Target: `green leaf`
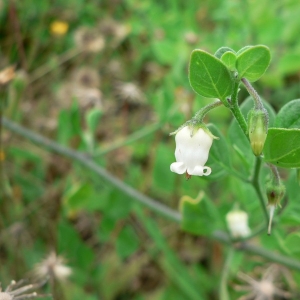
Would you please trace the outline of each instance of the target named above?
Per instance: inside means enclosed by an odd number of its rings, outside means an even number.
[[[200,193],[196,199],[192,199],[191,197],[187,196],[182,197],[180,204],[181,211],[182,213],[182,217],[181,228],[186,231],[196,235],[209,235],[216,229],[219,218],[217,210],[213,203],[212,203],[205,197]]]
[[[162,253],[160,266],[161,265],[163,269],[177,288],[184,293],[183,299],[195,299],[200,300],[204,299],[203,292],[203,288],[199,287],[198,281],[196,281],[194,276],[191,276],[186,267],[178,258],[175,252],[169,246],[165,237],[161,232],[160,228],[155,220],[147,216],[140,206],[136,205],[135,210],[140,221],[143,225],[150,237],[153,241],[155,245],[155,249],[160,251]],[[145,249],[150,252],[148,253],[154,252],[149,249]]]
[[[236,52],[232,49],[228,47],[222,47],[220,48],[215,52],[214,56],[220,59],[221,59],[222,55],[227,52],[231,52],[234,53]]]
[[[267,138],[265,143],[263,152],[265,161],[271,163],[280,167],[289,168],[300,168],[300,129],[270,128],[268,132]]]
[[[75,211],[85,210],[92,211],[99,209],[101,206],[101,201],[99,201],[99,195],[95,190],[92,185],[88,184],[83,184],[77,185],[75,184],[66,194],[64,197],[64,204],[66,208],[70,211],[74,212]]]
[[[237,52],[237,55],[239,55],[248,49],[252,47],[253,46],[246,46],[242,48]]]
[[[287,104],[283,106],[276,117],[275,122],[275,126],[279,128],[279,127],[284,128],[300,128],[300,99],[296,99],[287,103]]]
[[[226,52],[222,55],[221,60],[227,67],[230,71],[231,71],[235,70],[236,62],[237,57],[236,57],[235,53],[231,52]]]
[[[202,50],[194,50],[191,56],[189,70],[189,80],[191,85],[195,92],[205,97],[212,98],[217,98],[225,102],[227,96],[231,95],[233,87],[233,82],[229,71],[225,65],[218,59],[214,56]]]
[[[259,79],[265,72],[269,65],[271,57],[270,52],[268,47],[261,45],[256,45],[258,46],[253,46],[246,49],[239,54],[237,58],[236,65],[237,70],[239,74],[239,78],[246,77],[249,81],[253,82]]]
[[[93,133],[95,132],[99,123],[100,119],[102,115],[102,111],[97,108],[96,108],[89,110],[86,116],[86,120],[89,130]]]
[[[285,249],[287,249],[290,255],[291,254],[295,254],[299,255],[300,254],[300,250],[299,246],[300,242],[300,233],[298,232],[294,233],[292,233],[287,236],[284,242]]]
[[[224,168],[230,168],[231,166],[231,158],[229,152],[227,143],[225,138],[221,132],[219,130],[214,124],[208,124],[208,126],[207,126],[212,133],[214,135],[220,139],[215,139],[210,150],[209,156],[217,163],[219,164]]]
[[[125,259],[132,254],[138,249],[139,245],[139,240],[137,236],[135,231],[131,227],[127,225],[121,231],[116,241],[116,249],[119,256],[123,259]]]

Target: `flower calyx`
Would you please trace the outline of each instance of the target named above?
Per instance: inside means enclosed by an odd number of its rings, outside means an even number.
[[[266,191],[268,200],[269,216],[268,235],[272,234],[271,233],[271,230],[272,222],[275,210],[278,206],[281,207],[280,205],[280,201],[281,201],[285,194],[285,187],[283,184],[279,183],[277,184],[272,181],[271,183],[267,184]]]
[[[252,149],[253,153],[257,156],[260,156],[263,150],[264,144],[267,136],[269,119],[267,110],[265,108],[261,107],[262,108],[253,108],[248,114],[248,131],[250,142]]]
[[[202,129],[208,135],[213,139],[219,139],[217,136],[213,135],[211,131],[208,128],[203,122],[199,122],[197,119],[193,118],[192,119],[186,122],[173,132],[172,132],[169,134],[170,136],[175,135],[181,130],[185,127],[188,127],[190,131],[190,134],[191,138],[196,134],[199,129]]]

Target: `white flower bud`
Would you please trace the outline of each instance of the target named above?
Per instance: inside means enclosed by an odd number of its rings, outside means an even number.
[[[213,141],[213,136],[208,133],[202,128],[195,130],[191,127],[185,126],[177,132],[176,137],[175,135],[176,147],[175,154],[176,162],[172,163],[170,167],[171,171],[180,174],[186,173],[188,175],[207,176],[211,174],[211,167],[204,166],[208,159],[209,151]]]
[[[250,233],[250,229],[248,226],[248,216],[246,212],[239,210],[233,210],[226,215],[226,219],[228,228],[232,237],[236,238],[241,237],[247,237]]]

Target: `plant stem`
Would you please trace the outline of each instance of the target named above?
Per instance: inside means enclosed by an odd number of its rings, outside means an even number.
[[[272,252],[260,247],[258,247],[249,243],[246,243],[240,242],[235,244],[235,249],[239,251],[244,251],[250,254],[258,255],[270,261],[272,261],[286,266],[292,269],[300,271],[300,261],[291,258],[283,255],[277,254],[276,252]],[[232,245],[230,237],[224,232],[222,231],[216,231],[212,233],[212,238],[216,240],[225,244]]]
[[[221,278],[219,293],[219,299],[222,300],[230,300],[230,298],[227,287],[228,286],[227,281],[228,283],[228,277],[232,260],[234,256],[235,249],[232,247],[231,246],[227,255],[225,263],[222,271]]]
[[[259,175],[262,161],[260,157],[256,157],[256,159],[254,171],[253,176],[251,181],[253,186],[254,187],[260,201],[260,203],[264,213],[266,221],[268,224],[269,218],[269,217],[265,202],[261,189],[259,181]]]
[[[280,177],[277,167],[274,165],[269,163],[267,164],[271,171],[273,175],[273,180],[274,180],[276,185],[279,186],[281,183]]]
[[[241,111],[238,104],[238,96],[239,82],[236,82],[234,88],[231,99],[231,102],[230,109],[232,113],[236,119],[240,127],[244,133],[247,138],[248,139],[249,139],[248,134],[248,127],[245,119],[241,112]]]
[[[246,78],[242,78],[241,80],[248,92],[252,97],[255,103],[255,108],[261,110],[264,108],[263,105],[263,104],[258,94],[251,84],[250,83]]]
[[[149,197],[142,194],[119,180],[101,167],[95,164],[95,162],[78,152],[62,146],[27,129],[3,117],[2,121],[2,125],[6,128],[30,140],[37,145],[64,156],[74,160],[75,161],[80,163],[90,170],[94,171],[98,175],[108,181],[113,185],[137,201],[143,204],[158,213],[179,224],[181,220],[181,215],[176,211],[168,207]],[[300,270],[300,261],[288,258],[288,257],[274,253],[259,247],[254,246],[248,243],[239,243],[235,245],[235,249],[258,255],[267,259],[284,265],[296,270]],[[233,246],[231,238],[224,231],[216,231],[212,233],[211,238],[223,243]]]
[[[219,100],[207,105],[199,110],[192,119],[193,120],[197,120],[199,123],[203,121],[203,119],[208,112],[213,109],[219,106],[223,105],[222,101]]]
[[[54,152],[65,156],[74,160],[75,161],[80,163],[100,176],[109,182],[117,188],[133,198],[135,200],[141,203],[164,216],[170,219],[175,220],[179,222],[181,220],[181,216],[178,212],[139,192],[131,187],[127,185],[117,178],[112,175],[103,168],[95,163],[94,161],[88,158],[84,155],[78,152],[58,144],[40,135],[34,133],[24,128],[17,124],[12,122],[5,118],[3,118],[2,124],[7,128],[16,133],[27,138],[36,144],[48,149]]]

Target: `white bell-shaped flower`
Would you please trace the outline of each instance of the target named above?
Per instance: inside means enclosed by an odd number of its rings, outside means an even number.
[[[207,176],[211,174],[211,167],[204,166],[208,159],[209,151],[213,141],[213,136],[201,128],[200,127],[197,131],[191,127],[185,126],[176,133],[175,139],[176,143],[176,147],[175,154],[176,162],[172,163],[170,167],[171,171],[180,174],[186,173],[188,175]]]
[[[226,216],[227,225],[230,232],[231,236],[236,238],[241,237],[246,237],[251,233],[250,229],[248,225],[248,217],[247,213],[241,210],[234,210],[229,212]]]

